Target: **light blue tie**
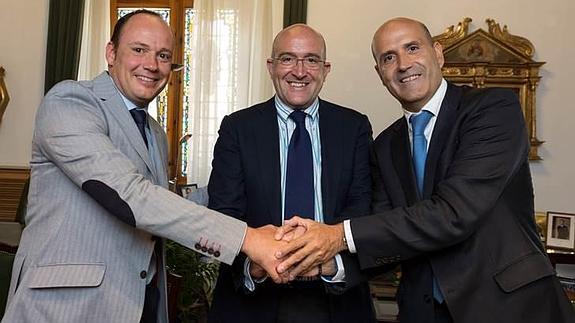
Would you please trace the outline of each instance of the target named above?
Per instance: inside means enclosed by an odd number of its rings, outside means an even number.
[[[427,141],[424,134],[424,131],[433,114],[427,110],[423,110],[420,114],[410,116],[410,122],[412,126],[413,136],[413,162],[417,185],[420,197],[423,197],[423,187],[425,175],[425,167],[427,151]]]
[[[425,169],[427,150],[427,139],[425,138],[424,131],[433,114],[427,110],[423,110],[420,114],[410,116],[410,122],[412,126],[413,136],[413,159],[414,169],[419,195],[423,199],[423,193],[425,173]],[[443,304],[444,298],[436,280],[433,275],[433,295],[436,301]]]

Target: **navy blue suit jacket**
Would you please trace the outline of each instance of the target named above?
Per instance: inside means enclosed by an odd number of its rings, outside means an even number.
[[[214,150],[213,168],[208,186],[209,194],[209,207],[244,221],[253,228],[271,224],[278,226],[282,224],[278,125],[276,108],[273,99],[232,114],[223,119],[219,132],[219,137]],[[371,190],[369,151],[372,140],[371,126],[366,116],[352,110],[321,100],[319,106],[319,117],[322,163],[322,190],[324,223],[337,223],[349,218],[368,214],[370,210]],[[258,285],[253,293],[247,293],[243,281],[243,266],[245,257],[239,256],[232,266],[222,265],[215,292],[210,317],[211,322],[276,322],[278,301],[283,289],[268,279],[265,283]],[[365,282],[343,292],[326,284],[331,315],[333,322],[375,322],[368,286]],[[358,260],[352,261],[353,256],[343,253],[346,264],[346,277],[359,277]]]
[[[533,190],[528,161],[529,144],[521,108],[514,92],[500,89],[475,89],[449,84],[433,132],[427,156],[423,199],[419,201],[411,158],[407,124],[405,118],[401,118],[377,136],[373,146],[374,215],[350,220],[351,227],[361,267],[366,269],[402,262],[402,279],[397,295],[402,323],[433,323],[432,274],[436,277],[454,322],[518,322],[529,323],[552,322],[575,322],[572,309],[558,283],[538,236],[534,221]]]

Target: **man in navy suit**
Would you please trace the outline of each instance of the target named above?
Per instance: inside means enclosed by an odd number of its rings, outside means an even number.
[[[302,169],[297,169],[295,174],[289,175],[290,141],[298,130],[292,115],[304,113],[305,130],[310,139],[310,175],[314,177],[302,199],[308,200],[313,207],[299,215],[327,223],[336,223],[348,218],[369,213],[371,194],[369,148],[371,141],[371,127],[366,116],[347,108],[319,99],[318,95],[331,66],[326,60],[326,49],[323,37],[309,26],[298,24],[284,29],[275,38],[271,57],[266,63],[277,94],[269,100],[227,116],[222,122],[214,152],[213,168],[208,187],[210,208],[242,220],[255,228],[270,224],[281,226],[284,220],[293,215],[289,208],[288,182],[304,177]],[[364,282],[341,293],[342,288],[359,274],[357,263],[349,259],[344,267],[341,259],[354,258],[347,252],[343,252],[304,273],[289,285],[278,285],[265,278],[265,272],[246,257],[238,257],[232,266],[221,266],[210,316],[211,322],[375,322],[368,285]]]
[[[301,248],[277,268],[282,273],[294,263],[300,264],[289,270],[292,276],[344,249],[357,254],[362,269],[381,268],[387,264],[402,263],[402,279],[397,295],[401,323],[478,322],[575,322],[575,316],[541,244],[534,220],[533,191],[528,161],[529,144],[520,104],[512,91],[498,89],[476,89],[453,85],[443,79],[441,71],[444,61],[441,44],[433,41],[428,29],[420,22],[405,18],[395,18],[382,25],[374,35],[372,47],[376,70],[388,91],[401,103],[405,115],[376,137],[373,148],[373,215],[350,219],[333,227],[295,218],[287,223],[292,226],[300,225],[307,228],[306,234],[290,243],[277,257]],[[418,120],[426,115],[428,120],[418,133]]]

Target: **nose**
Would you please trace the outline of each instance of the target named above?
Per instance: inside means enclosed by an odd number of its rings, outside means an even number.
[[[293,67],[292,72],[294,74],[299,77],[303,77],[306,73],[306,69],[305,69],[303,60],[301,59],[300,59],[296,61],[296,65]]]
[[[398,64],[397,67],[398,65],[399,70],[404,71],[408,70],[412,65],[412,61],[411,56],[405,53],[400,53],[402,54],[398,54],[397,60]]]
[[[153,53],[149,53],[146,55],[144,55],[143,61],[143,65],[144,69],[152,71],[157,71],[159,66],[158,63],[157,58]]]

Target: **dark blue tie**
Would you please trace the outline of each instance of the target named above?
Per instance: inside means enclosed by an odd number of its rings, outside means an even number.
[[[312,149],[310,136],[305,126],[305,122],[307,114],[301,111],[297,110],[290,114],[290,118],[296,123],[296,127],[291,137],[288,151],[285,194],[285,211],[284,218],[288,219],[296,215],[306,218],[314,219],[314,179]]]
[[[132,109],[131,108],[130,113],[135,122],[142,137],[146,146],[147,147],[148,147],[148,143],[146,135],[145,129],[147,125],[147,114],[145,110],[141,109]]]
[[[425,138],[424,131],[433,114],[427,110],[423,110],[420,114],[410,116],[410,122],[412,126],[413,138],[413,159],[414,169],[419,193],[419,197],[423,197],[423,190],[425,175],[425,169],[427,150],[427,139]],[[434,275],[433,278],[433,295],[437,302],[443,303],[444,298],[436,280]]]

